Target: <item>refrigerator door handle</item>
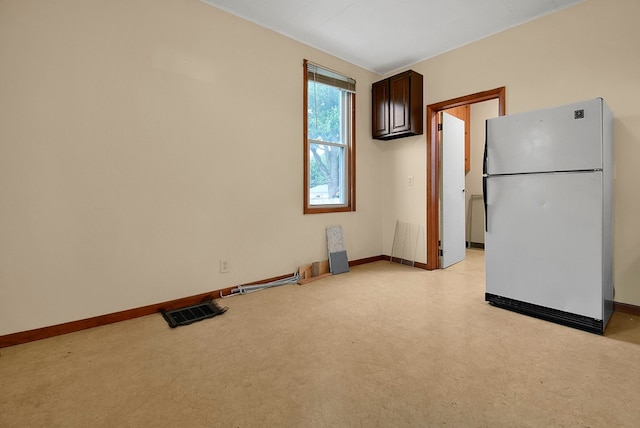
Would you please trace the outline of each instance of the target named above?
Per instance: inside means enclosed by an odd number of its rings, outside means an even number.
[[[485,215],[484,214],[485,220],[485,232],[488,232],[488,216],[487,195],[487,176],[483,174],[482,188],[483,186],[483,199]]]
[[[487,173],[487,142],[485,141],[484,151],[483,156],[483,175],[486,175]]]
[[[483,190],[483,199],[485,214],[485,232],[488,232],[488,221],[487,190],[487,149],[488,137],[485,125],[485,144],[483,156],[483,184],[482,182]]]

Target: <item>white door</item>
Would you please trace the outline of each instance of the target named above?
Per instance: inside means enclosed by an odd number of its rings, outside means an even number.
[[[447,113],[441,112],[442,131],[440,135],[441,153],[441,173],[440,228],[441,254],[440,267],[445,268],[463,260],[465,256],[465,172],[464,168],[465,160],[465,130],[464,121],[457,118]]]

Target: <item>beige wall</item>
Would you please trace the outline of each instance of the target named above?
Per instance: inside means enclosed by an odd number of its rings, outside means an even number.
[[[382,154],[370,138],[370,86],[376,75],[223,12],[197,0],[135,0],[124,2],[3,0],[0,7],[0,335],[57,324],[197,294],[296,271],[299,265],[327,258],[325,227],[341,223],[350,260],[381,255],[380,175]],[[304,57],[357,79],[357,122],[357,213],[302,215],[302,64]],[[218,260],[229,257],[231,272],[219,274]]]
[[[507,114],[600,97],[605,99],[615,114],[615,161],[617,168],[615,186],[615,301],[640,305],[640,228],[637,221],[640,205],[636,190],[640,177],[640,107],[636,98],[640,91],[640,57],[638,53],[640,4],[637,0],[589,0],[575,6],[498,34],[410,67],[425,77],[425,104],[430,104],[506,85]],[[406,210],[419,210],[425,203],[425,191],[410,193],[406,187],[396,186],[397,177],[403,174],[396,169],[424,170],[426,161],[416,164],[416,159],[425,159],[424,137],[386,147],[383,162],[383,199],[395,202],[384,205],[383,246],[389,248],[392,218],[411,215]]]

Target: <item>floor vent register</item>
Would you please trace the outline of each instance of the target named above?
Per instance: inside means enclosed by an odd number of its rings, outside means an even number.
[[[161,310],[160,312],[171,328],[187,325],[204,319],[211,318],[215,316],[223,314],[227,309],[226,307],[222,308],[213,301],[209,301],[198,304],[168,311]]]

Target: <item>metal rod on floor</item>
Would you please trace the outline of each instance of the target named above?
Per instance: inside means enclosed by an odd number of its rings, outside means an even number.
[[[295,273],[290,277],[265,283],[252,285],[240,285],[235,288],[231,290],[230,294],[223,296],[221,291],[220,294],[220,298],[226,298],[231,297],[237,295],[246,294],[257,291],[265,289],[288,284],[295,283],[300,279],[299,273]]]

